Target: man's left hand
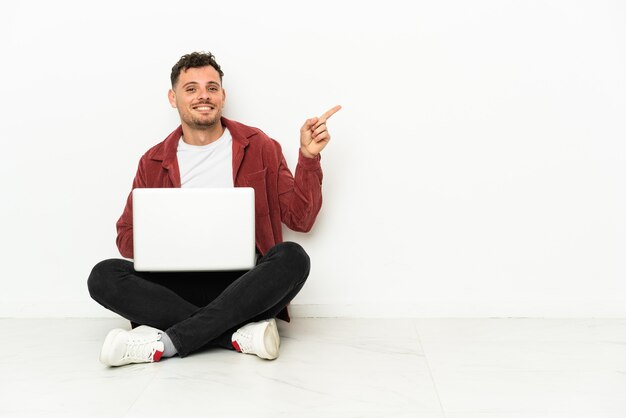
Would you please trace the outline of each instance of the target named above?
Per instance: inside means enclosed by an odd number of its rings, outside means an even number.
[[[305,122],[300,131],[301,151],[304,156],[310,158],[314,158],[323,150],[330,140],[330,136],[325,122],[335,113],[341,109],[341,105],[338,105],[325,112],[322,116],[309,119]]]

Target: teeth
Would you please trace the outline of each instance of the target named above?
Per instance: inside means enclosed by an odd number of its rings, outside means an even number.
[[[196,107],[197,110],[210,110],[213,108],[209,107]]]

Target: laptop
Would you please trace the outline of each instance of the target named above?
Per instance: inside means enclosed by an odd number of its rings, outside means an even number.
[[[255,241],[255,217],[254,188],[140,188],[133,190],[133,218],[134,268],[138,271],[208,271],[247,270],[253,268],[256,260]]]

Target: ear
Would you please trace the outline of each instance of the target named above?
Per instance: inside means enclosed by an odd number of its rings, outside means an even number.
[[[177,108],[176,103],[176,97],[175,93],[171,88],[168,92],[168,99],[172,108]]]
[[[226,101],[226,91],[222,88],[223,100],[224,105]]]

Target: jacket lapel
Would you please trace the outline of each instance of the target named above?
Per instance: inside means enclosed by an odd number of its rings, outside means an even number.
[[[249,136],[247,132],[243,132],[237,124],[225,118],[222,118],[222,122],[225,127],[228,128],[232,138],[232,154],[233,162],[232,160],[233,172],[233,183],[236,187],[240,185],[237,181],[237,176],[243,160],[246,148],[249,144]]]
[[[182,126],[180,126],[169,135],[163,143],[163,146],[150,158],[157,161],[161,161],[161,166],[167,171],[167,175],[171,183],[171,187],[180,188],[181,184],[180,174],[177,157],[177,150],[178,142],[182,134]]]

